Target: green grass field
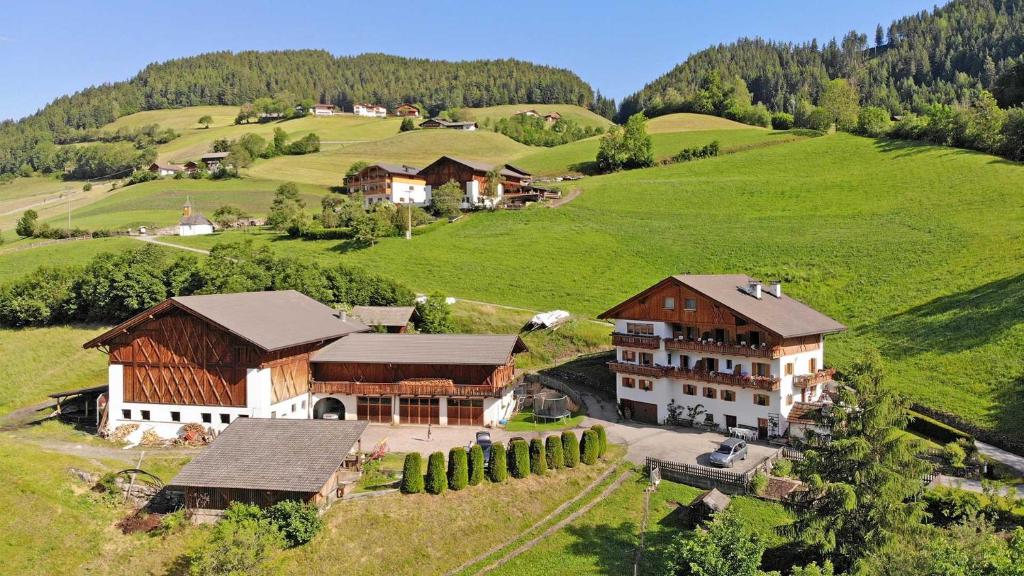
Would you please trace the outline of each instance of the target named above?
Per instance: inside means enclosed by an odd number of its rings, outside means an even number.
[[[433,129],[403,133],[384,139],[346,145],[332,146],[318,153],[301,156],[281,157],[258,162],[246,170],[246,174],[256,177],[312,183],[327,186],[339,186],[349,166],[356,161],[401,163],[422,168],[443,155],[496,163],[510,162],[530,148],[499,134],[484,130],[468,132],[442,129]]]
[[[733,129],[693,130],[682,132],[660,133],[652,133],[651,137],[656,160],[661,160],[672,156],[685,148],[703,146],[717,139],[722,147],[722,153],[728,153],[753,147],[790,142],[804,137],[788,132],[776,132],[744,126],[745,129]],[[516,165],[537,175],[559,175],[569,173],[586,173],[591,171],[599,148],[600,136],[598,136],[548,149],[532,148],[514,161]]]
[[[589,126],[606,128],[611,125],[611,121],[587,109],[575,105],[559,104],[514,104],[510,105],[502,105],[480,108],[467,108],[463,110],[470,119],[482,124],[486,121],[490,127],[498,120],[511,117],[518,111],[534,110],[541,115],[556,112],[566,119],[571,119],[581,126],[585,127]]]
[[[733,129],[746,130],[755,129],[754,127],[717,116],[691,113],[677,113],[658,116],[647,121],[647,128],[649,133],[683,132],[688,131],[715,130],[724,130]]]
[[[84,265],[95,255],[105,252],[116,252],[144,245],[137,240],[121,237],[106,238],[62,241],[58,242],[34,239],[24,239],[0,245],[0,285],[16,279],[34,270],[41,265]]]
[[[249,178],[216,180],[200,180],[164,178],[122,188],[89,205],[73,210],[72,215],[72,226],[90,229],[117,229],[134,228],[139,226],[160,227],[176,225],[181,216],[183,203],[190,197],[195,210],[212,219],[212,214],[220,205],[227,204],[238,206],[251,216],[261,217],[269,210],[274,193],[280,182]],[[321,196],[329,192],[324,188],[302,185],[301,190],[303,199],[312,210],[318,209]],[[67,226],[63,216],[54,216],[48,220],[53,226]]]
[[[343,242],[274,242],[275,249],[345,259],[386,274],[420,290],[541,309],[561,308],[592,316],[667,275],[679,272],[743,272],[764,278],[784,278],[785,290],[851,326],[849,333],[829,339],[828,362],[845,368],[868,347],[878,347],[888,360],[891,377],[917,401],[958,414],[983,425],[1019,434],[1015,420],[1024,416],[1020,390],[1023,373],[1016,360],[1024,338],[1021,274],[1024,168],[981,154],[945,148],[879,141],[840,134],[672,166],[592,178],[579,183],[585,194],[562,208],[478,214],[407,241],[388,238],[372,249],[351,251]],[[207,238],[185,242],[209,243]]]

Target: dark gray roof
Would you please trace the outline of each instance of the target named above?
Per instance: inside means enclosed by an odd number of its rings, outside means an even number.
[[[201,156],[201,159],[205,160],[208,159],[222,159],[227,157],[231,153],[227,152],[209,152],[211,153],[206,153]]]
[[[189,226],[202,225],[211,225],[212,227],[212,222],[207,219],[206,217],[201,214],[194,214],[182,217],[179,222],[179,225]]]
[[[383,163],[376,163],[370,166],[375,166],[383,170],[392,174],[398,174],[408,176],[415,176],[419,173],[420,168],[410,166],[401,164]]]
[[[171,298],[175,303],[183,307],[266,350],[274,350],[297,345],[335,338],[368,329],[363,323],[351,318],[342,321],[335,310],[297,291],[287,290],[225,294],[182,296]]]
[[[364,363],[498,365],[505,364],[514,353],[525,351],[526,347],[517,335],[445,334],[395,334],[361,333],[351,335],[335,342],[315,352],[311,357],[312,362],[341,362]]]
[[[693,504],[701,504],[705,506],[709,509],[716,512],[720,512],[728,508],[731,502],[731,498],[725,494],[719,491],[715,488],[713,488],[699,496],[694,500]]]
[[[529,177],[531,174],[512,168],[507,165],[499,166],[500,165],[485,162],[460,158],[446,155],[441,157],[430,165],[431,166],[446,159],[466,166],[476,171],[483,172],[488,172],[500,166],[502,175],[520,178]]]
[[[313,492],[318,492],[338,469],[367,426],[368,421],[238,418],[219,435],[211,445],[185,466],[169,484],[175,486]]]
[[[747,285],[754,280],[746,275],[674,275],[675,279],[753,321],[784,337],[793,337],[816,334],[825,334],[843,331],[846,327],[833,319],[786,295],[784,291],[780,299],[768,292],[768,286],[764,286],[761,299],[757,298],[747,292]]]
[[[416,310],[413,306],[400,307],[398,306],[356,306],[351,309],[351,314],[368,326],[407,326]]]
[[[430,118],[420,125],[433,121],[446,127],[456,127],[461,126],[476,125],[476,122],[470,121],[450,121],[438,118]]]

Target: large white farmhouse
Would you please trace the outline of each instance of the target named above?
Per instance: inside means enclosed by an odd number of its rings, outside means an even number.
[[[670,404],[680,407],[682,418],[696,412],[698,422],[722,429],[745,428],[763,439],[786,435],[791,426],[795,435],[806,426],[808,409],[821,400],[825,388],[832,380],[835,371],[823,368],[825,335],[845,331],[845,326],[784,294],[778,281],[766,286],[746,275],[676,275],[667,278],[600,315],[615,322],[613,341],[616,357],[609,367],[615,374],[617,397],[623,410],[631,419],[662,424],[668,418]]]

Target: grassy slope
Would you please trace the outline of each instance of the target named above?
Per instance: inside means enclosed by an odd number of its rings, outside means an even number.
[[[106,381],[106,355],[96,350],[83,350],[82,344],[101,332],[100,328],[60,326],[17,330],[0,329],[0,349],[14,352],[0,355],[0,369],[6,376],[0,383],[0,415],[17,408],[45,400],[49,393],[102,384]]]
[[[121,237],[54,242],[43,240],[23,239],[0,246],[0,285],[20,277],[41,265],[82,265],[97,254],[104,252],[116,252],[130,248],[142,246],[139,241]]]
[[[185,199],[190,196],[196,210],[211,218],[216,208],[223,204],[231,204],[240,207],[253,217],[265,215],[271,204],[275,190],[281,182],[253,179],[199,180],[165,178],[122,188],[96,202],[72,211],[72,225],[89,229],[119,229],[144,225],[151,227],[177,225]],[[326,189],[310,186],[302,186],[303,198],[311,208],[319,207],[319,197],[327,193]],[[66,225],[60,216],[55,216],[49,220],[55,226]]]
[[[691,113],[677,113],[656,117],[647,121],[647,128],[649,133],[681,132],[700,130],[723,130],[734,129],[747,130],[754,129],[754,127],[727,119],[715,116]]]
[[[875,344],[889,358],[894,379],[918,400],[959,413],[977,422],[1014,431],[1013,418],[1024,416],[1019,388],[1022,375],[1014,353],[1024,342],[1021,264],[1024,168],[985,155],[944,148],[886,143],[845,135],[835,135],[685,164],[584,180],[582,197],[561,208],[478,214],[455,225],[441,227],[410,242],[391,238],[368,250],[348,252],[349,258],[422,290],[543,309],[562,307],[578,313],[595,314],[668,274],[679,272],[745,272],[765,278],[784,277],[787,291],[851,326],[850,333],[830,339],[829,362],[846,367],[864,348]],[[340,243],[294,245],[330,254],[345,250]]]
[[[297,181],[330,186],[340,185],[345,172],[351,164],[358,160],[401,163],[423,167],[443,155],[449,155],[482,161],[499,163],[513,160],[529,148],[502,135],[484,130],[469,132],[438,129],[402,133],[386,139],[341,146],[332,146],[316,154],[292,157],[281,157],[257,163],[247,170],[247,174],[258,177]]]
[[[551,574],[631,574],[643,513],[643,491],[647,483],[641,475],[634,480],[629,480],[607,498],[577,520],[493,572],[494,576],[543,576]],[[687,504],[703,491],[689,486],[663,481],[651,498],[641,575],[661,573],[662,557],[673,536],[679,533],[675,502]],[[755,529],[774,541],[773,528],[790,522],[792,517],[781,505],[741,496],[733,499],[732,509]]]
[[[723,148],[723,152],[729,152],[754,146],[788,142],[802,137],[786,132],[775,132],[757,128],[743,127],[746,129],[729,129],[696,130],[668,133],[655,133],[651,135],[655,158],[659,160],[670,157],[685,148],[705,145],[715,140],[719,141]],[[598,136],[548,149],[532,149],[516,160],[516,165],[539,175],[559,175],[571,172],[586,172],[595,158],[599,148],[600,136]]]
[[[510,105],[502,105],[480,108],[468,108],[463,110],[470,118],[479,123],[488,121],[491,126],[498,120],[513,116],[517,111],[534,110],[542,115],[556,112],[566,119],[570,119],[582,126],[590,126],[607,128],[612,122],[586,109],[575,105],[559,104],[514,104]]]

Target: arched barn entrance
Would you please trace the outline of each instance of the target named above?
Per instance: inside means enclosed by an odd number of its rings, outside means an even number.
[[[341,400],[331,397],[327,397],[316,402],[313,408],[313,415],[314,419],[323,419],[325,414],[331,414],[330,419],[335,417],[340,420],[345,420],[345,407]]]

